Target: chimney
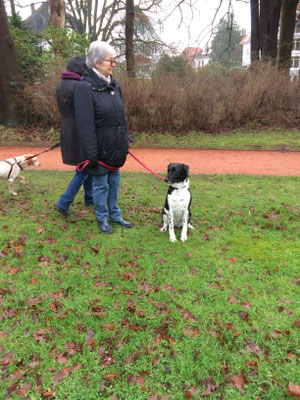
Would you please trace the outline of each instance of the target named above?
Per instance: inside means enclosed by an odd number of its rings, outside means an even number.
[[[35,11],[35,7],[34,3],[31,3],[31,13],[32,15]]]

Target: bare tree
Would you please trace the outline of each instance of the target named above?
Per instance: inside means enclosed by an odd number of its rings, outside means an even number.
[[[259,5],[258,0],[250,0],[251,14],[251,61],[252,63],[258,61],[259,61],[260,55],[259,57],[260,45],[260,39],[259,18]]]
[[[269,61],[276,65],[277,52],[278,36],[278,29],[280,17],[280,13],[282,0],[260,0],[260,35],[261,55],[264,60]]]
[[[11,34],[6,10],[4,4],[4,0],[0,0],[0,52],[3,56],[0,65],[0,94],[1,92],[0,101],[0,123],[4,123],[15,115],[14,100],[15,89],[21,81],[21,69],[17,57],[13,40]]]
[[[49,0],[50,12],[50,25],[52,25],[56,28],[64,28],[65,26],[65,13],[64,0]]]
[[[299,0],[250,0],[251,6],[251,62],[256,61],[260,58],[265,61],[270,61],[275,64],[280,68],[289,69],[292,49],[296,17],[296,11]],[[279,22],[280,24],[280,38],[278,47],[278,38]]]
[[[134,9],[134,0],[126,0],[126,20],[125,39],[125,43],[126,51],[125,49],[126,57],[126,65],[127,73],[129,77],[135,77],[135,73],[134,50],[134,44],[133,40],[134,34],[134,18],[135,14]]]
[[[66,0],[66,9],[67,11],[66,18],[71,27],[76,31],[82,34],[86,33],[90,35],[92,41],[99,39],[104,41],[108,41],[112,38],[112,34],[115,29],[122,24],[122,20],[126,9],[124,1],[116,0],[109,1],[105,0],[100,3],[98,0],[87,0],[83,1],[73,0]]]
[[[13,17],[16,15],[16,11],[15,4],[14,0],[10,0],[11,13]]]
[[[73,29],[82,34],[86,33],[90,36],[92,40],[114,41],[115,39],[119,39],[120,34],[122,37],[123,43],[125,43],[124,31],[126,16],[126,8],[127,0],[104,0],[100,2],[99,0],[65,0],[66,10],[66,20]],[[135,8],[145,12],[152,10],[160,4],[164,0],[140,0],[135,3]]]
[[[296,16],[296,11],[298,3],[298,0],[282,0],[282,12],[280,30],[279,50],[277,64],[279,69],[284,69],[288,71],[290,67],[291,54],[292,50],[294,30],[295,30]]]

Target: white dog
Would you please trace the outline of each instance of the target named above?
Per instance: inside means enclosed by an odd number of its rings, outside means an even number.
[[[18,156],[19,157],[10,158],[0,162],[0,178],[3,179],[8,180],[9,184],[9,192],[13,195],[17,195],[17,193],[13,191],[13,187],[14,181],[17,177],[21,180],[21,184],[24,185],[25,183],[25,178],[19,174],[21,171],[28,166],[32,165],[38,167],[40,164],[36,157],[31,154],[26,155]]]
[[[172,163],[168,167],[168,174],[164,181],[170,185],[167,194],[164,208],[162,214],[163,227],[161,228],[161,232],[166,232],[169,225],[169,237],[171,242],[176,242],[174,227],[182,227],[180,240],[184,243],[187,239],[187,228],[194,229],[190,223],[191,214],[190,210],[191,200],[191,194],[189,188],[189,181],[188,174],[189,168],[186,164]]]

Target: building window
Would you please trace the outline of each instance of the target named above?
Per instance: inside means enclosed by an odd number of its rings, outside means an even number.
[[[39,32],[45,28],[45,21],[43,17],[39,14],[38,14],[34,16],[34,20],[33,22],[34,26],[34,30]]]
[[[300,33],[300,22],[297,22],[295,25],[295,33]]]
[[[294,39],[293,44],[293,50],[300,50],[300,39]]]
[[[292,57],[291,60],[291,68],[299,68],[300,60],[300,56],[295,56],[297,57]]]

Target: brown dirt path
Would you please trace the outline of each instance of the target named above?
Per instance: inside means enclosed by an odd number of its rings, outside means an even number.
[[[130,150],[135,156],[156,173],[165,173],[170,162],[180,162],[188,164],[190,168],[190,173],[195,174],[241,174],[264,175],[289,176],[300,176],[300,152],[257,151],[213,150],[185,149],[143,148],[134,148]],[[41,164],[40,169],[74,170],[74,167],[65,165],[62,162],[60,148],[39,155],[39,160]],[[0,160],[24,154],[36,154],[50,147],[28,147],[0,146]],[[147,172],[146,170],[129,155],[126,162],[121,171]]]

